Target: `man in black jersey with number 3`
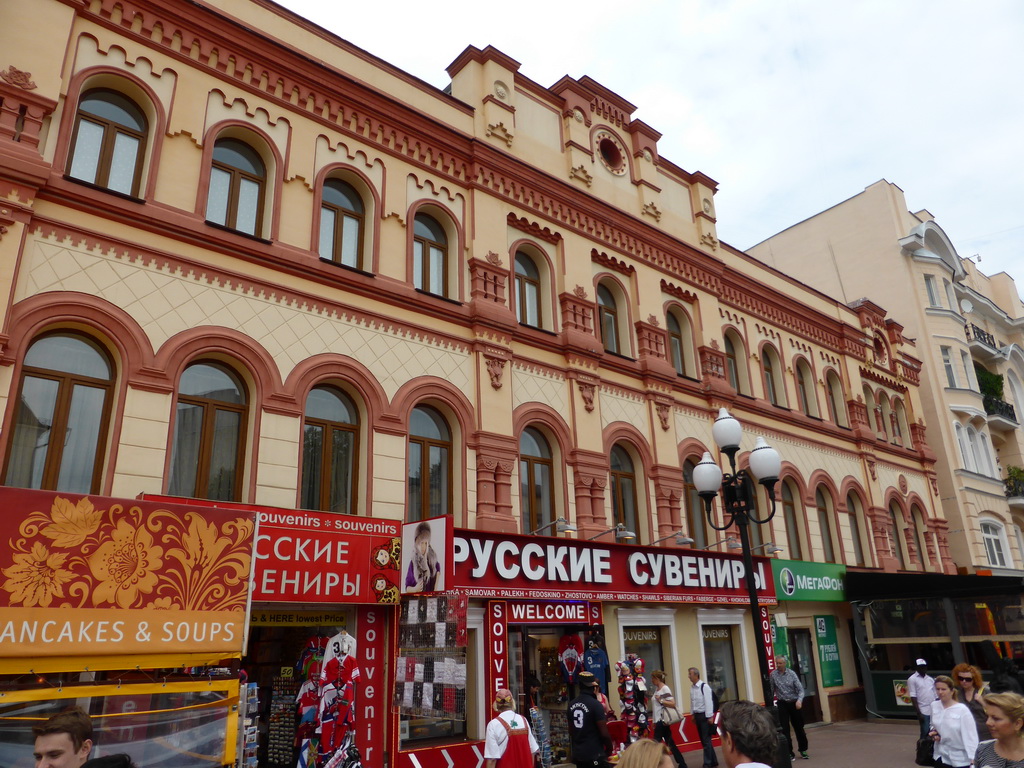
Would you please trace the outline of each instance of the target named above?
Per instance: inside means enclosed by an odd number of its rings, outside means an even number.
[[[591,673],[583,671],[577,677],[577,683],[580,688],[580,694],[568,704],[568,719],[573,761],[578,768],[609,768],[608,758],[613,744],[606,723],[606,716],[603,706],[596,697],[599,684],[595,676]]]

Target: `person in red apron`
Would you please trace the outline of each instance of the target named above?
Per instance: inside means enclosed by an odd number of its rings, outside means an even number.
[[[539,748],[527,719],[515,711],[513,694],[508,689],[499,689],[495,695],[492,708],[499,713],[487,725],[484,754],[486,768],[532,768],[535,762],[534,755],[538,753]]]

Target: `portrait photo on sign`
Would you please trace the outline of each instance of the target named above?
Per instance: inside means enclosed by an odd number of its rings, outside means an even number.
[[[445,575],[448,564],[448,548],[447,544],[449,519],[444,516],[403,525],[401,560],[401,590],[403,594],[439,592],[445,590]]]

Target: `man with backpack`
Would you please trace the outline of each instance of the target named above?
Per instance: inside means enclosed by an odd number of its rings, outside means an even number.
[[[688,676],[691,683],[691,711],[703,749],[703,768],[712,768],[718,764],[712,741],[715,726],[711,720],[717,710],[717,704],[716,697],[711,687],[701,680],[699,669],[692,667],[688,669]]]

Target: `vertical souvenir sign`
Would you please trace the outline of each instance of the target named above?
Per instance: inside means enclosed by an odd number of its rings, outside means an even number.
[[[387,711],[387,690],[384,677],[385,672],[386,642],[388,615],[393,615],[395,610],[373,605],[365,605],[358,608],[358,632],[361,637],[363,668],[361,678],[361,689],[358,696],[357,743],[360,749],[364,768],[377,768],[383,765],[384,741],[384,727]]]
[[[508,644],[507,603],[503,601],[490,601],[487,606],[487,625],[488,629],[487,652],[487,702],[489,706],[494,693],[500,689],[509,687],[508,668]]]
[[[759,640],[764,646],[767,658],[769,672],[775,671],[775,655],[773,651],[773,642],[772,619],[769,613],[768,607],[763,605],[759,607]]]

